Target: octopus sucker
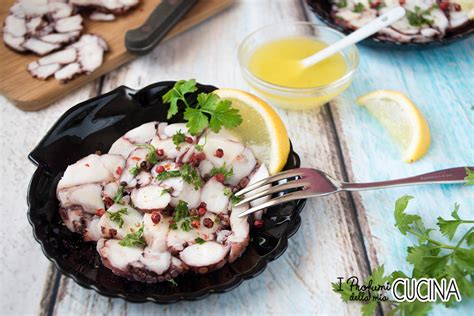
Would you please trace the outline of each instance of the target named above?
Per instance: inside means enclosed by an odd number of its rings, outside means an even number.
[[[242,256],[250,241],[250,226],[247,218],[238,218],[239,214],[250,207],[266,201],[267,197],[254,201],[249,205],[234,207],[232,194],[239,188],[269,176],[265,165],[258,161],[252,151],[227,132],[220,134],[205,131],[199,135],[191,135],[183,123],[170,124],[152,121],[130,130],[114,142],[106,155],[91,154],[68,166],[57,186],[57,197],[60,203],[59,213],[69,231],[83,235],[84,241],[97,242],[97,250],[104,266],[119,276],[132,280],[149,283],[163,282],[188,271],[203,274],[220,268],[227,263],[232,263]],[[71,50],[65,53],[44,57],[37,62],[38,67],[74,60],[77,51]]]

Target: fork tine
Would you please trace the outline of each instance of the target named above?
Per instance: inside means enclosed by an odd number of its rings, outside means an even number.
[[[293,200],[305,198],[309,197],[311,195],[305,190],[302,191],[292,192],[288,194],[277,197],[269,201],[255,207],[251,208],[246,211],[245,211],[238,215],[238,217],[243,217],[263,209],[269,207],[288,202]]]
[[[277,174],[273,176],[268,177],[246,187],[239,191],[235,193],[235,196],[240,196],[267,184],[269,184],[273,182],[282,180],[288,178],[299,176],[303,176],[299,169],[289,169],[291,170],[284,171]]]
[[[244,199],[236,204],[236,206],[240,206],[241,205],[255,200],[262,197],[276,193],[286,190],[291,189],[302,187],[309,185],[307,181],[302,179],[298,179],[274,186],[268,189],[264,190]]]

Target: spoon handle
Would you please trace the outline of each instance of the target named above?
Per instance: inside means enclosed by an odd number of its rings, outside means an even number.
[[[396,7],[374,20],[333,44],[313,55],[302,60],[301,63],[304,68],[309,67],[329,57],[343,49],[364,39],[372,35],[381,29],[390,25],[405,16],[405,9],[402,7]]]

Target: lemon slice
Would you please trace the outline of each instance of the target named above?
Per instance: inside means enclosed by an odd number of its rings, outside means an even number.
[[[461,10],[467,13],[469,19],[474,19],[474,1],[470,0],[458,0],[455,2],[461,6]]]
[[[388,131],[395,140],[401,146],[403,153],[403,160],[406,162],[413,162],[424,156],[428,149],[430,144],[430,132],[428,124],[422,114],[412,101],[400,92],[385,90],[377,90],[360,97],[357,99],[357,103],[367,109]]]
[[[225,88],[214,91],[220,98],[231,100],[233,107],[238,109],[243,119],[242,124],[237,127],[232,129],[231,132],[237,135],[245,145],[251,149],[259,161],[266,165],[270,174],[274,174],[282,170],[287,161],[290,149],[290,144],[286,128],[281,119],[272,107],[263,100],[252,94],[236,89],[229,89]]]

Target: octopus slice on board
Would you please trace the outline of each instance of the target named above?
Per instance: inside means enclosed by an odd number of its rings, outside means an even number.
[[[86,34],[81,36],[77,42],[67,47],[63,50],[44,57],[29,64],[27,68],[30,73],[35,77],[39,79],[45,80],[54,74],[55,79],[63,83],[73,79],[75,77],[84,73],[89,74],[102,65],[104,52],[109,50],[104,40],[99,35]],[[56,43],[51,43],[43,41],[36,46],[41,47],[45,47],[48,45],[61,45]],[[40,41],[33,38],[26,41]],[[68,32],[73,35],[75,32]],[[28,43],[23,44],[28,46]]]
[[[109,13],[105,13],[94,11],[96,12],[92,12],[89,16],[89,20],[90,19],[94,21],[114,21],[116,18],[117,17],[113,14]]]
[[[130,206],[115,203],[111,206],[103,216],[101,216],[99,223],[100,230],[102,237],[107,238],[123,239],[127,234],[131,233],[135,233],[140,228],[142,224],[143,218],[142,214]],[[114,220],[113,214],[117,213],[117,211],[119,215],[118,220]]]
[[[3,35],[3,39],[6,45],[14,50],[21,52],[32,52],[39,55],[45,55],[64,46],[77,40],[83,28],[83,18],[79,15],[73,15],[73,6],[62,1],[54,0],[18,0],[10,9],[9,13],[4,22]]]
[[[96,10],[94,11],[105,13],[111,13],[116,15],[125,13],[126,12],[133,8],[140,3],[140,0],[69,0],[69,3],[81,9]]]

